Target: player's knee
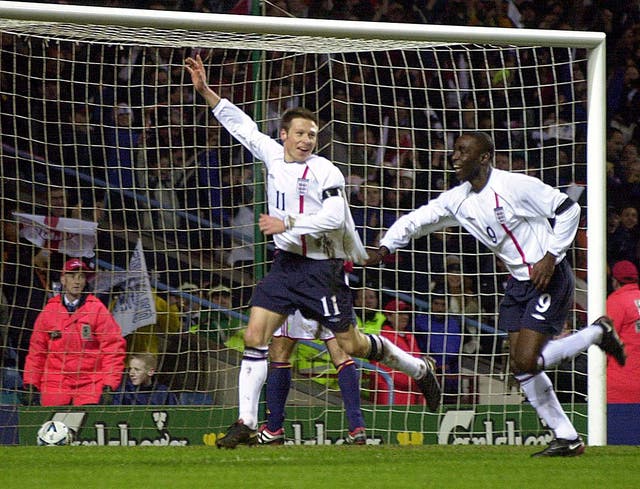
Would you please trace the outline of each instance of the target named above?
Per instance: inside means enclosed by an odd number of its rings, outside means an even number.
[[[262,335],[256,334],[256,332],[251,330],[252,329],[247,329],[244,333],[244,341],[245,347],[256,348],[265,346],[265,343],[262,338]]]
[[[349,337],[350,338],[342,338],[338,339],[338,343],[340,347],[346,356],[351,355],[355,356],[359,356],[358,351],[357,345],[353,338]]]
[[[539,369],[536,357],[530,356],[521,356],[523,357],[511,358],[510,363],[511,369],[514,374],[523,374],[527,373],[531,374],[536,373]]]

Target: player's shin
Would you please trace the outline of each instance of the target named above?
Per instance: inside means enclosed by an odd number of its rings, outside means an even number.
[[[337,366],[338,376],[338,381],[345,409],[349,427],[349,431],[353,431],[357,428],[364,427],[365,423],[361,410],[360,395],[360,381],[358,373],[353,360],[350,359]]]
[[[271,362],[269,367],[266,387],[267,429],[271,432],[275,432],[282,428],[284,423],[286,402],[291,385],[291,363]]]
[[[243,356],[240,369],[239,380],[239,417],[247,427],[255,430],[257,427],[259,398],[262,387],[267,377],[267,363],[268,347],[264,347],[256,348],[246,347]]]
[[[378,361],[395,370],[401,371],[414,378],[420,378],[424,376],[426,372],[426,365],[424,361],[411,355],[380,335],[376,335],[368,334],[367,336],[372,345],[368,359]]]
[[[557,438],[571,440],[576,439],[578,435],[570,420],[564,411],[554,391],[551,381],[545,372],[539,372],[535,374],[519,374],[514,376],[519,382],[524,394],[536,411],[538,415],[554,433]]]

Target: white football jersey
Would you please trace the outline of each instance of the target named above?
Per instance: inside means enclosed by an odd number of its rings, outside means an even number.
[[[548,251],[556,256],[556,264],[563,259],[575,236],[580,218],[580,208],[576,203],[558,216],[554,212],[569,197],[558,190],[533,177],[492,168],[487,184],[480,192],[473,191],[470,183],[466,182],[443,193],[437,198],[398,219],[379,242],[392,252],[407,245],[410,239],[417,238],[444,227],[461,225],[472,235],[495,253],[505,264],[516,280],[529,280],[531,266],[541,259]],[[552,227],[549,220],[556,217],[556,225]]]
[[[361,263],[366,259],[366,253],[353,224],[344,190],[345,180],[339,169],[324,157],[313,155],[304,162],[287,163],[284,159],[284,148],[279,142],[260,132],[254,121],[240,109],[226,99],[222,99],[213,110],[215,117],[234,137],[265,165],[269,214],[285,221],[290,217],[294,225],[283,233],[273,235],[275,245],[279,249],[316,259],[341,258]],[[333,188],[332,196],[323,196],[323,192]]]

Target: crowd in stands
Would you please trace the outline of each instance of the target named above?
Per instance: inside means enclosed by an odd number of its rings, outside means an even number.
[[[8,371],[22,372],[35,319],[54,290],[65,257],[41,251],[19,237],[13,211],[46,215],[55,214],[58,200],[63,211],[58,216],[99,222],[97,248],[104,251],[86,262],[94,269],[101,259],[125,269],[131,246],[110,234],[113,228],[152,234],[155,242],[151,266],[161,287],[152,289],[158,321],[140,328],[127,337],[129,375],[116,395],[119,405],[162,398],[163,403],[191,402],[188,395],[139,393],[159,384],[180,391],[204,391],[212,383],[204,376],[210,360],[197,353],[241,348],[245,296],[219,277],[170,272],[183,269],[172,250],[214,250],[222,263],[241,268],[252,261],[254,184],[252,161],[195,99],[189,84],[184,82],[183,48],[107,47],[80,54],[74,42],[52,42],[39,49],[18,36],[2,35],[0,79],[3,157],[2,255],[2,342],[3,388],[20,385]],[[607,33],[607,264],[627,260],[640,267],[640,154],[640,0],[617,1],[442,0],[265,0],[265,15],[381,22],[600,31]],[[386,263],[400,274],[382,272],[372,283],[362,274],[354,294],[358,324],[365,332],[382,333],[415,354],[434,354],[441,374],[457,374],[461,368],[459,355],[498,352],[502,345],[484,343],[482,325],[492,325],[504,273],[499,263],[479,270],[477,256],[463,254],[470,244],[456,230],[445,230],[418,241],[414,247],[430,253],[399,252]],[[407,149],[383,156],[384,164],[376,166],[379,135],[363,122],[381,118],[364,113],[367,104],[350,104],[345,90],[333,90],[330,110],[312,106],[326,124],[319,136],[320,149],[327,147],[353,187],[351,199],[354,220],[366,246],[375,246],[380,235],[398,216],[456,183],[447,174],[447,135],[432,139],[418,129],[431,125],[444,111],[418,113],[412,105],[441,107],[416,85],[416,89],[397,96],[388,124],[400,128],[412,123],[417,130],[398,131],[394,145]],[[509,121],[510,138],[496,139],[496,166],[530,172],[555,185],[585,184],[586,174],[545,173],[541,151],[524,151],[523,147],[544,148],[547,141],[586,141],[586,110],[583,93],[554,95],[574,98],[570,113],[559,115],[574,123],[567,133],[525,132],[525,121],[504,114],[492,120]],[[60,0],[49,3],[196,12],[247,14],[252,2],[240,0],[86,1]],[[231,71],[220,74],[220,91],[242,107],[250,103],[252,95],[250,67],[228,63],[222,50],[211,55]],[[276,121],[283,108],[309,102],[295,95],[300,78],[292,75],[288,83],[275,86],[267,116]],[[490,128],[489,102],[480,94],[460,100],[461,108],[478,109],[476,120],[461,119],[458,128]],[[406,383],[405,396],[396,394],[394,403],[411,403],[415,393],[410,379],[395,379],[397,389]],[[270,64],[274,80],[295,71],[288,58]],[[26,197],[20,181],[42,184],[38,203]],[[415,291],[416,304],[409,304],[379,290]],[[539,127],[562,126],[553,110],[540,115]],[[495,86],[515,81],[508,70],[494,77]],[[348,75],[352,81],[367,80],[366,65]],[[569,156],[555,146],[560,158],[586,160],[580,149]],[[404,311],[418,308],[421,299],[428,302],[422,314],[410,315]],[[572,66],[574,77],[587,72],[583,63]],[[104,71],[91,70],[97,56]],[[447,385],[445,392],[454,392],[459,387]],[[373,382],[385,383],[385,377],[374,377]],[[116,290],[104,302],[116,300]],[[193,402],[214,402],[206,397]],[[351,127],[343,121],[360,121]],[[27,103],[28,96],[41,103]],[[474,321],[460,322],[461,315]]]

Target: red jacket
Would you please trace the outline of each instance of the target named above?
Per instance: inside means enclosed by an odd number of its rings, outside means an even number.
[[[612,403],[640,403],[640,289],[638,284],[625,284],[610,294],[606,303],[607,315],[613,319],[615,328],[624,344],[627,355],[626,364],[623,368],[610,358],[607,363],[607,402]]]
[[[388,372],[393,381],[393,404],[401,405],[420,404],[424,401],[413,378],[402,372],[391,369],[379,363],[375,363],[377,367]],[[421,357],[422,355],[414,335],[410,332],[401,332],[396,330],[387,324],[384,324],[381,330],[380,335],[385,337],[400,348],[416,357]],[[373,383],[372,387],[373,391],[373,402],[376,404],[388,405],[390,400],[390,387],[384,377],[379,374],[374,374],[372,379]]]
[[[126,342],[122,336],[121,330],[106,307],[94,295],[88,295],[84,303],[73,313],[69,313],[61,301],[61,296],[52,297],[36,319],[24,370],[23,383],[33,385],[41,390],[42,384],[53,385],[74,384],[79,387],[86,385],[88,389],[101,391],[103,385],[109,385],[114,391],[118,388],[123,374],[126,350]]]

